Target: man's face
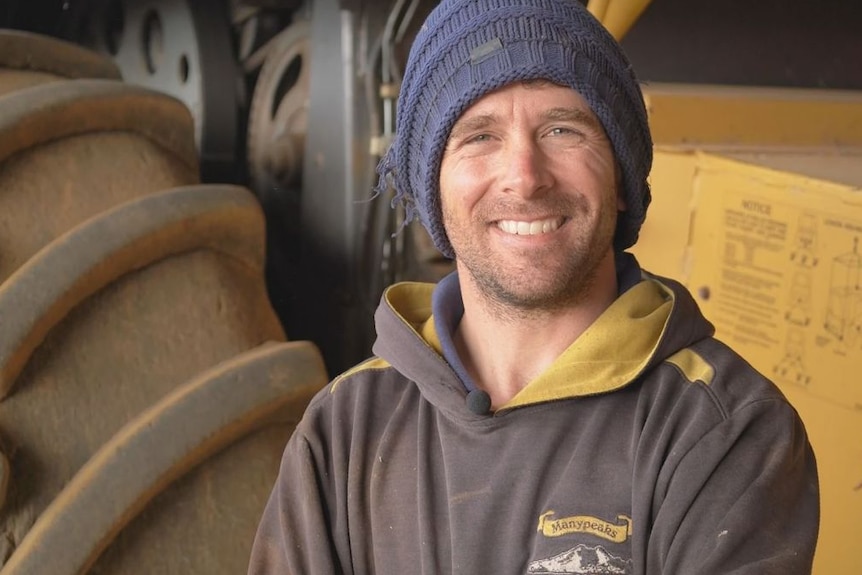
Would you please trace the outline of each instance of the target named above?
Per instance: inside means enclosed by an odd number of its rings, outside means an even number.
[[[595,278],[613,273],[613,238],[618,210],[625,209],[619,195],[612,147],[600,123],[578,92],[547,82],[515,83],[484,96],[467,109],[453,127],[441,162],[440,185],[444,226],[454,250],[459,271],[470,276],[467,287],[475,286],[482,296],[513,310],[556,309],[581,301],[598,283]]]

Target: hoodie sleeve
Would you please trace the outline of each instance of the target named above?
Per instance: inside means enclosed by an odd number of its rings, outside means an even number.
[[[781,575],[810,574],[819,527],[819,490],[815,459],[803,425],[794,409],[783,399],[770,398],[756,401],[724,419],[707,433],[680,460],[667,483],[663,500],[659,500],[650,546],[647,573],[680,573],[754,575]]]
[[[253,545],[248,571],[248,575],[298,575],[314,573],[343,574],[336,547],[332,539],[326,499],[320,472],[317,468],[312,451],[305,437],[299,433],[295,433],[286,446],[277,480],[264,511]]]

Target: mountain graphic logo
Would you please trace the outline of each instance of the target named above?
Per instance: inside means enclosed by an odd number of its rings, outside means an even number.
[[[575,574],[626,575],[630,575],[633,569],[631,560],[625,560],[613,555],[601,546],[592,547],[581,544],[569,550],[547,559],[538,560],[531,562],[528,568],[528,574],[568,575]]]

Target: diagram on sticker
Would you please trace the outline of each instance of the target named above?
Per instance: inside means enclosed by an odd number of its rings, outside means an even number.
[[[785,319],[792,324],[800,326],[808,326],[811,320],[811,310],[813,289],[811,275],[803,272],[799,272],[794,275],[791,281],[789,290],[788,305],[785,314]]]
[[[806,370],[804,365],[805,347],[805,336],[803,331],[799,329],[788,329],[782,358],[774,369],[775,378],[781,380],[800,385],[808,385],[811,380],[811,376]]]
[[[847,347],[852,347],[859,341],[862,334],[862,257],[858,252],[858,238],[854,238],[852,251],[838,256],[833,259],[831,272],[829,297],[824,328]]]
[[[790,260],[794,263],[800,266],[809,268],[814,267],[818,264],[819,260],[817,253],[817,242],[818,236],[817,217],[809,213],[804,213],[799,216],[798,222],[798,226],[795,237],[795,244],[790,254]]]

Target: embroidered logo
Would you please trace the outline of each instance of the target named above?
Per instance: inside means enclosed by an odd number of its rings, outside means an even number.
[[[592,516],[572,516],[558,519],[554,519],[555,512],[551,510],[544,513],[540,516],[537,530],[547,537],[555,537],[575,533],[588,533],[615,543],[624,543],[631,534],[632,519],[625,515],[618,515],[617,520],[622,523],[616,524]]]
[[[528,574],[554,574],[558,575],[581,574],[627,575],[632,573],[633,568],[631,560],[625,560],[611,554],[601,546],[591,547],[583,545],[578,546],[550,558],[531,562],[528,567]]]

